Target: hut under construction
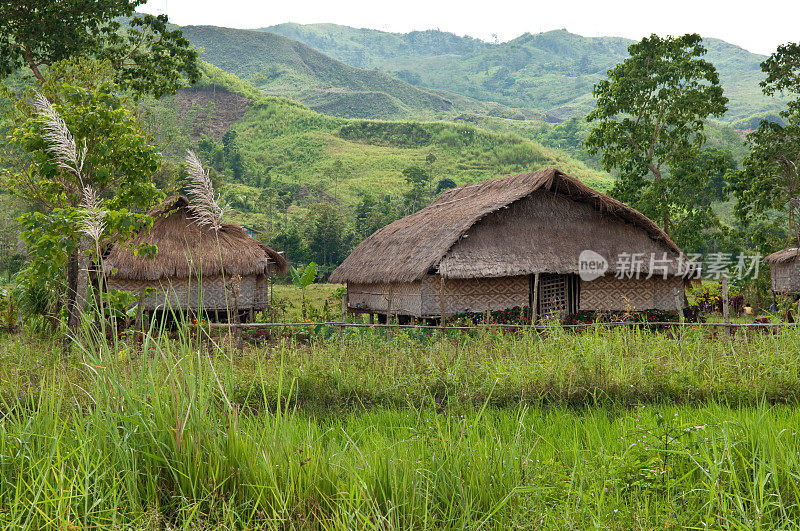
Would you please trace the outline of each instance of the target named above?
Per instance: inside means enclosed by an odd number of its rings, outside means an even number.
[[[785,295],[800,294],[800,248],[796,247],[790,247],[770,254],[763,260],[771,265],[771,286],[773,292]]]
[[[224,224],[219,230],[198,224],[187,197],[175,195],[149,213],[154,219],[152,228],[140,232],[128,241],[115,245],[103,262],[103,272],[108,288],[127,291],[138,296],[144,312],[169,311],[204,314],[213,319],[228,319],[237,308],[241,320],[252,318],[253,312],[269,308],[268,276],[275,274],[286,274],[288,267],[286,259],[279,253],[246,234],[242,227],[234,224]],[[157,253],[150,258],[133,252],[144,244],[157,247]]]
[[[663,230],[640,212],[593,189],[554,168],[461,186],[445,191],[430,206],[381,228],[358,245],[330,277],[331,282],[347,283],[347,306],[350,312],[377,314],[381,322],[389,315],[398,316],[403,323],[413,317],[432,319],[462,313],[475,313],[519,307],[534,307],[538,316],[575,313],[580,310],[606,311],[633,310],[675,310],[683,307],[686,278],[680,270],[682,252]],[[591,275],[579,275],[579,258],[587,249],[602,257],[597,278],[588,279]],[[640,265],[628,269],[617,258],[624,255],[640,257]]]

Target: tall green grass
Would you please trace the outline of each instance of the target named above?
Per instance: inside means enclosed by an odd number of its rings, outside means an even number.
[[[84,340],[64,359],[59,346],[6,337],[0,360],[0,525],[7,528],[221,528],[512,528],[792,527],[800,522],[798,479],[800,414],[792,405],[796,390],[797,333],[755,334],[732,342],[710,341],[700,333],[677,338],[642,331],[596,330],[582,334],[554,332],[547,337],[490,333],[446,338],[397,333],[388,343],[383,334],[351,334],[340,348],[338,340],[275,340],[237,355],[226,337],[215,337],[210,349],[190,328],[173,334],[146,334],[141,342]],[[684,398],[639,394],[601,399],[600,387],[648,381],[704,389],[702,406],[692,394]],[[735,385],[746,390],[747,404],[735,408],[725,402]],[[527,385],[554,390],[551,399],[519,392]],[[572,389],[584,388],[583,402],[570,398]],[[781,400],[774,400],[765,389],[782,389]]]

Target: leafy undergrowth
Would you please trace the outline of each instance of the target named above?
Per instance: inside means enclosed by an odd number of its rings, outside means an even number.
[[[749,333],[730,341],[712,341],[700,331],[677,337],[649,332],[595,328],[576,334],[555,330],[545,336],[491,333],[446,337],[397,333],[388,341],[383,333],[347,334],[342,348],[337,337],[300,344],[282,340],[237,354],[224,339],[210,350],[180,333],[174,340],[145,338],[142,346],[85,341],[63,358],[59,347],[16,338],[2,339],[0,363],[0,527],[103,527],[396,528],[534,528],[791,527],[800,523],[798,433],[798,332],[790,330],[777,334]]]

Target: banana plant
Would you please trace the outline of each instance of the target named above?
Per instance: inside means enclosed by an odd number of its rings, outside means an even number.
[[[301,310],[304,321],[306,317],[306,303],[305,292],[306,288],[314,282],[316,277],[318,266],[315,262],[311,261],[305,268],[299,268],[291,267],[291,271],[292,283],[301,290]]]

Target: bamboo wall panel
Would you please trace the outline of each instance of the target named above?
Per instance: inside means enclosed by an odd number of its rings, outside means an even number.
[[[664,310],[676,310],[677,305],[674,290],[678,290],[681,300],[683,300],[683,279],[679,277],[670,277],[666,280],[661,277],[644,278],[618,279],[611,275],[607,275],[591,281],[581,281],[580,296],[580,310],[615,311],[634,310],[638,311],[651,309]]]
[[[170,306],[175,309],[196,309],[201,307],[210,310],[232,310],[234,305],[231,279],[219,277],[206,278],[201,281],[194,279],[180,279],[156,281],[136,281],[116,279],[112,277],[108,282],[109,288],[127,291],[136,295],[148,288],[153,288],[152,292],[144,298],[143,310],[166,309]],[[238,305],[240,310],[248,309],[263,310],[268,307],[266,277],[253,275],[240,278]]]
[[[380,313],[385,313],[389,308],[389,299],[391,290],[391,312],[406,315],[420,315],[421,309],[421,296],[422,282],[410,282],[408,283],[396,283],[392,284],[386,283],[364,284],[348,283],[348,307],[355,309]]]
[[[448,315],[471,312],[483,312],[489,310],[501,310],[519,306],[529,306],[529,280],[528,276],[506,277],[478,279],[446,279],[444,284],[445,302],[445,313]],[[424,291],[423,305],[426,315],[439,315],[440,311],[439,297],[440,289],[440,278],[430,274],[424,283],[426,287]]]
[[[792,260],[794,261],[773,264],[771,267],[771,280],[772,290],[776,292],[785,294],[794,293],[800,293],[800,260]]]

